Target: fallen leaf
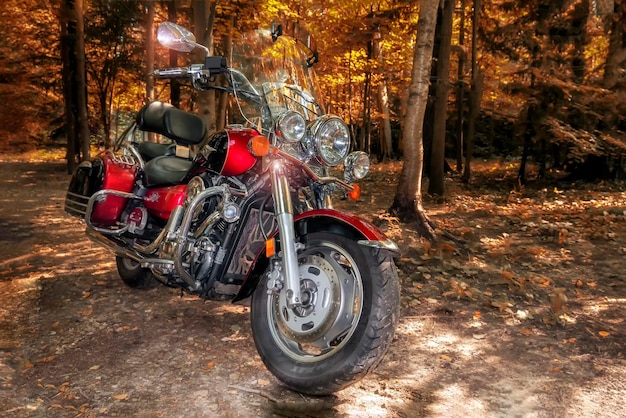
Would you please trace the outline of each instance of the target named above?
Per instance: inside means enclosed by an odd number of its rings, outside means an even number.
[[[609,332],[603,331],[599,331],[598,334],[602,337],[607,337],[611,334]]]
[[[520,335],[521,334],[525,336],[529,336],[533,334],[532,330],[528,329],[523,329],[520,331]]]
[[[123,393],[121,394],[114,395],[113,394],[112,399],[117,400],[125,400],[129,399],[129,395],[125,393]]]

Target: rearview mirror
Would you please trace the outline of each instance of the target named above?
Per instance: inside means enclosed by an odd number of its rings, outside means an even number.
[[[193,33],[186,29],[178,25],[171,22],[164,22],[158,27],[157,38],[159,43],[168,48],[181,52],[191,52],[196,47],[205,48],[196,43],[196,39]]]

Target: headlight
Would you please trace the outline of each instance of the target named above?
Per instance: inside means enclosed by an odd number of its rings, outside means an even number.
[[[326,115],[317,119],[313,124],[311,128],[311,134],[317,155],[321,162],[329,166],[335,166],[341,163],[348,154],[350,147],[350,136],[348,128],[342,119],[337,116],[330,115]]]
[[[370,161],[369,157],[366,153],[361,151],[357,151],[349,154],[344,164],[345,168],[344,176],[346,181],[351,183],[355,180],[359,180],[364,178],[368,174],[370,166]]]
[[[305,118],[300,113],[293,111],[288,111],[283,113],[277,118],[276,125],[276,131],[278,136],[289,142],[298,142],[304,137],[306,126]]]

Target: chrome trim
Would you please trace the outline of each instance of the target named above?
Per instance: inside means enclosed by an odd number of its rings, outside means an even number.
[[[270,174],[272,186],[272,195],[275,207],[275,214],[279,229],[279,234],[281,242],[281,250],[285,279],[285,284],[286,300],[287,306],[291,309],[302,305],[301,298],[299,271],[297,256],[293,215],[293,210],[289,186],[288,179],[283,170],[282,165],[275,161],[270,170]]]
[[[199,205],[203,204],[204,200],[214,195],[220,194],[224,195],[224,200],[230,196],[230,189],[226,184],[209,188],[196,195],[185,210],[184,216],[179,230],[177,235],[176,244],[176,248],[174,254],[174,263],[176,270],[180,277],[190,286],[191,290],[198,290],[201,284],[192,277],[185,268],[182,258],[183,250],[188,247],[185,244],[187,240],[195,212]]]
[[[143,198],[130,193],[107,189],[100,190],[93,194],[89,200],[86,210],[85,217],[85,221],[88,227],[93,230],[104,234],[115,235],[120,235],[127,231],[129,227],[128,224],[118,229],[96,227],[91,221],[91,216],[96,203],[104,201],[108,195],[116,196],[130,199],[143,200]]]
[[[390,251],[399,252],[399,248],[397,244],[390,239],[382,241],[374,240],[357,240],[357,244],[373,248],[389,250]]]

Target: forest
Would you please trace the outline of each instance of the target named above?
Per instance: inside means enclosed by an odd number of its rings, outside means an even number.
[[[1,0],[0,5],[0,263],[0,415],[4,417],[208,416],[379,417],[593,416],[626,417],[626,274],[626,0]],[[85,224],[67,216],[66,196],[75,166],[109,148],[145,104],[160,100],[201,116],[210,133],[225,125],[220,95],[196,90],[186,81],[155,79],[153,70],[201,62],[202,51],[176,52],[157,43],[157,27],[168,20],[189,29],[213,56],[227,56],[232,44],[242,33],[279,22],[312,35],[320,55],[315,67],[326,111],[343,118],[350,132],[352,150],[370,154],[370,173],[359,184],[359,198],[332,200],[337,213],[354,214],[399,245],[392,269],[400,283],[398,324],[386,355],[368,377],[331,396],[308,396],[289,390],[264,365],[255,346],[251,304],[199,299],[176,288],[128,289],[113,254],[85,237]]]
[[[169,51],[155,43],[154,33],[159,22],[170,20],[187,27],[217,55],[223,54],[232,38],[249,29],[269,26],[272,21],[291,21],[306,26],[318,45],[320,61],[316,68],[328,112],[339,115],[349,124],[356,148],[370,153],[375,160],[403,159],[402,131],[407,112],[407,87],[410,81],[418,18],[423,2],[350,0],[244,1],[175,0],[169,1],[99,0],[6,0],[0,6],[0,89],[3,99],[0,105],[0,146],[4,149],[28,151],[65,147],[70,169],[89,153],[89,147],[107,147],[141,105],[152,100],[171,101],[174,105],[203,114],[211,131],[220,125],[213,112],[204,110],[213,103],[184,84],[155,81],[149,76],[154,68],[188,64],[199,56]],[[534,0],[525,2],[504,0],[446,0],[439,2],[424,131],[424,176],[431,178],[429,194],[443,195],[443,170],[460,172],[467,183],[471,178],[471,158],[497,158],[519,160],[519,183],[527,182],[527,163],[535,164],[541,177],[554,173],[590,178],[622,178],[626,169],[624,154],[626,147],[626,0]],[[86,104],[84,129],[80,127],[81,97]],[[82,60],[84,72],[74,70]],[[86,88],[76,88],[82,80]]]

